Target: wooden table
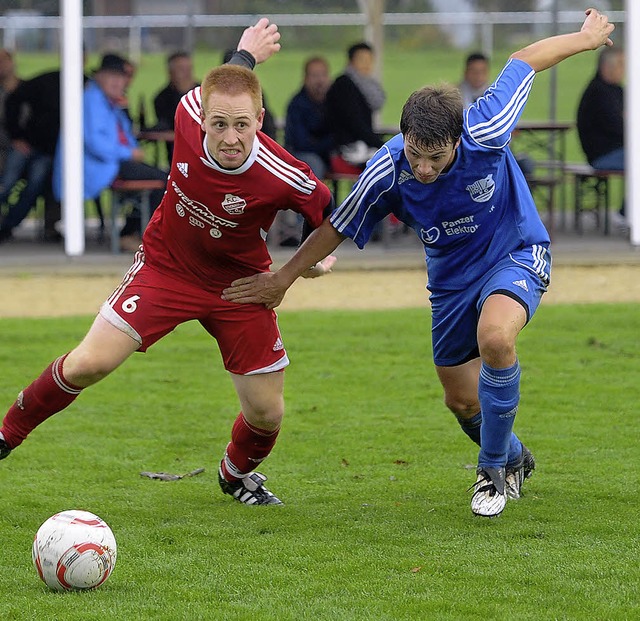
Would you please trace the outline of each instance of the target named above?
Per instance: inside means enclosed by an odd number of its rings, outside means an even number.
[[[145,129],[138,132],[136,137],[140,142],[153,144],[154,150],[154,165],[158,168],[160,160],[160,145],[169,142],[173,142],[175,138],[175,134],[174,130],[159,130],[151,128],[149,129]]]
[[[544,171],[537,170],[530,174],[528,180],[532,191],[541,188],[548,190],[547,203],[547,211],[550,217],[550,232],[554,227],[553,217],[554,209],[554,197],[556,186],[560,185],[562,196],[563,208],[560,213],[561,227],[565,226],[565,214],[566,194],[564,180],[564,175],[567,164],[567,133],[575,127],[575,123],[564,121],[538,120],[540,121],[519,121],[512,135],[511,150],[516,154],[524,152],[531,158],[535,167]]]
[[[544,151],[545,157],[535,157],[532,159],[547,162],[548,167],[554,167],[563,170],[566,165],[566,134],[576,126],[573,122],[546,120],[548,121],[519,121],[513,133],[513,142],[520,143],[529,149],[537,152]],[[515,144],[511,149],[516,152]]]

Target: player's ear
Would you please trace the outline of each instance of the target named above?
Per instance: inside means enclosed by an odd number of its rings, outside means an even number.
[[[205,130],[205,116],[202,107],[200,109],[201,128],[204,132]]]
[[[461,142],[461,138],[458,138],[455,143],[454,146],[454,151],[460,146]]]
[[[257,117],[257,129],[260,130],[262,129],[265,113],[265,109],[261,107],[261,110]]]

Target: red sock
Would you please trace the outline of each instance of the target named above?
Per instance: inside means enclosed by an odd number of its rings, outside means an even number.
[[[221,466],[224,478],[229,481],[235,481],[242,478],[249,473],[262,461],[268,456],[274,446],[280,429],[270,431],[257,428],[248,423],[241,411],[233,426],[231,440],[227,447]]]
[[[0,431],[4,437],[7,444],[10,448],[16,448],[35,427],[54,414],[65,408],[74,401],[82,389],[68,382],[62,374],[63,363],[68,354],[54,360],[37,379],[20,393],[16,401],[11,407],[4,418]]]

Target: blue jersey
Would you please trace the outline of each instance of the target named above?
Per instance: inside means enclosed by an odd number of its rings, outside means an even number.
[[[511,59],[493,84],[475,104],[465,110],[462,137],[452,167],[430,184],[422,184],[415,179],[403,151],[404,143],[401,133],[388,141],[369,162],[348,197],[332,214],[331,221],[338,232],[353,239],[361,249],[366,244],[376,223],[391,213],[414,230],[424,243],[430,290],[461,290],[481,278],[502,259],[523,248],[539,248],[542,255],[550,243],[549,235],[541,221],[526,181],[508,146],[512,132],[523,110],[535,76],[534,70],[522,61]],[[548,282],[547,262],[541,260],[536,267],[543,282]]]

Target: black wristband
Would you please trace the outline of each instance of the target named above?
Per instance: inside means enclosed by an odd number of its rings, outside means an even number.
[[[249,52],[245,50],[236,50],[233,55],[228,64],[240,65],[252,70],[254,69],[257,63],[255,57]]]

